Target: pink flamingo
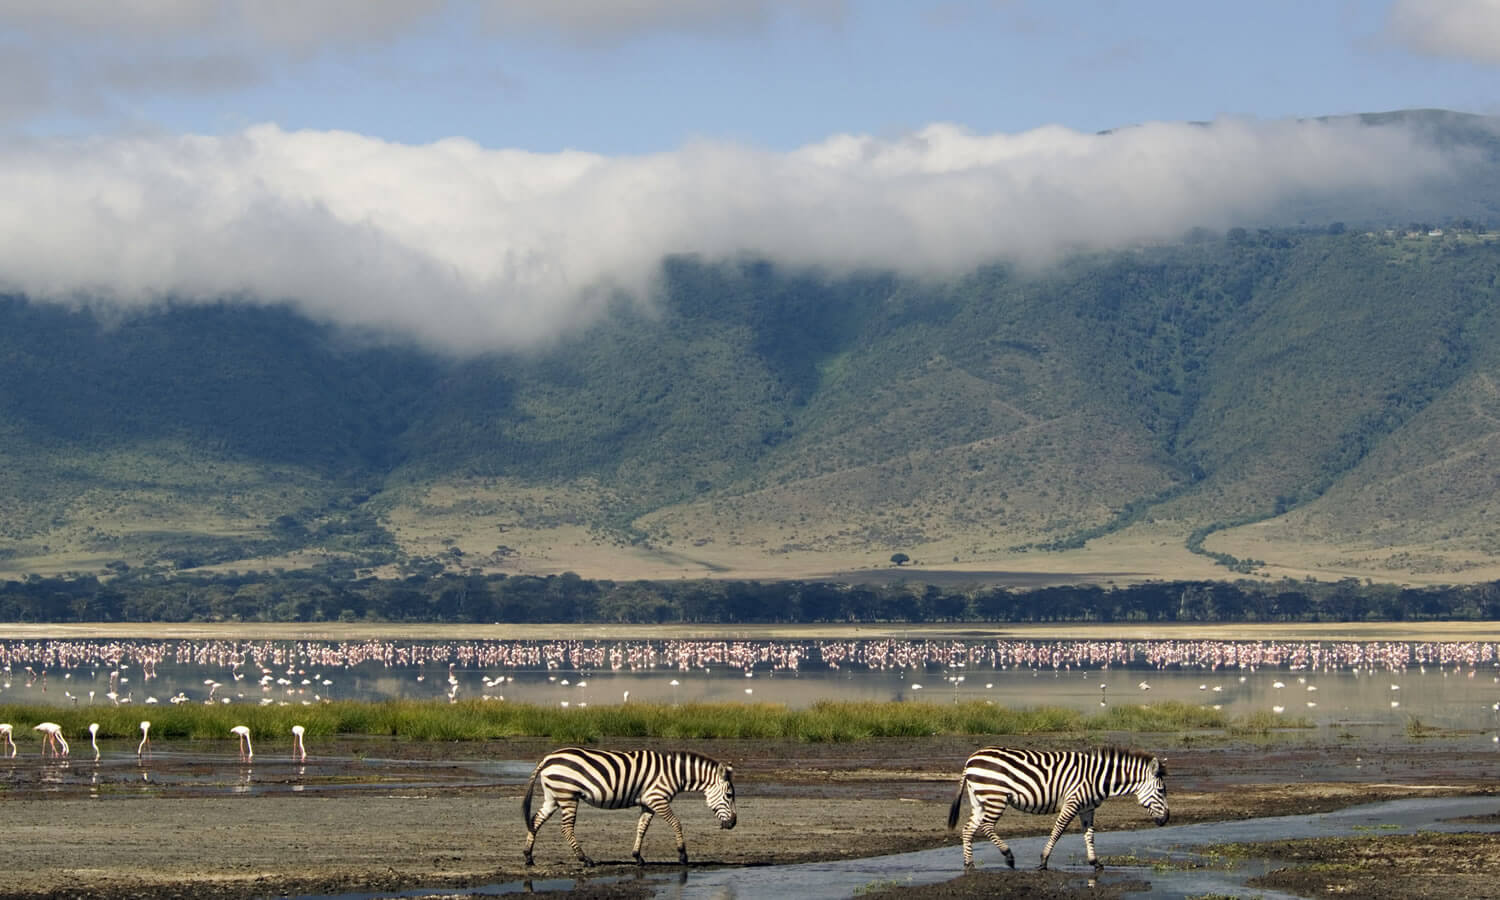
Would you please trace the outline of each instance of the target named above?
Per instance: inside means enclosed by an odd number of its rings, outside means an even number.
[[[140,724],[142,739],[138,745],[137,754],[140,758],[150,747],[149,730],[151,724],[149,720],[143,720]]]
[[[0,737],[3,737],[7,757],[12,758],[16,756],[17,749],[15,744],[12,739],[13,726],[8,723],[0,723]]]
[[[98,723],[91,723],[88,728],[91,739],[91,744],[95,754],[95,761],[98,761],[100,757],[100,750],[97,743],[97,733],[100,727]]]
[[[293,752],[300,762],[305,762],[307,755],[303,741],[303,737],[305,730],[303,725],[294,725],[291,729],[294,739],[294,745]]]
[[[247,726],[241,725],[231,728],[231,733],[238,735],[240,740],[240,759],[243,761],[250,761],[253,757],[253,748],[251,743],[250,732]]]
[[[43,748],[43,756],[47,756],[47,751],[51,748],[55,757],[66,757],[69,753],[69,747],[63,735],[61,726],[52,722],[44,722],[34,726],[34,730],[42,731],[45,736],[45,742]]]

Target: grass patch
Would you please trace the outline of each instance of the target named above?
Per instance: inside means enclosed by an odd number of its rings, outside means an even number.
[[[1267,736],[1276,730],[1289,729],[1311,729],[1316,727],[1314,723],[1303,717],[1287,717],[1263,710],[1259,710],[1234,720],[1227,729],[1231,735],[1240,737],[1251,736]]]
[[[844,742],[884,737],[1131,732],[1174,732],[1237,727],[1224,714],[1181,702],[1115,708],[1093,715],[1057,707],[1009,708],[982,702],[947,704],[920,702],[823,702],[801,710],[777,704],[644,704],[562,708],[474,699],[451,703],[424,700],[342,701],[303,706],[202,705],[64,708],[33,705],[0,705],[0,721],[14,723],[19,741],[40,740],[31,727],[42,720],[59,723],[70,740],[87,739],[89,723],[98,723],[102,739],[138,738],[142,719],[150,720],[152,738],[187,740],[229,739],[232,726],[246,724],[254,735],[289,735],[292,725],[302,725],[310,737],[338,735],[390,736],[423,741],[491,740],[512,737],[548,737],[576,744],[617,737],[684,739],[787,739],[808,742]]]

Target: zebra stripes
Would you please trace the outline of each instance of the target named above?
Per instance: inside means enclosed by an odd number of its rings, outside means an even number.
[[[977,832],[987,834],[1004,855],[1008,865],[1014,869],[1014,854],[996,832],[994,827],[1007,805],[1031,814],[1057,813],[1057,818],[1041,856],[1040,868],[1045,870],[1056,843],[1076,815],[1081,820],[1089,864],[1102,869],[1095,852],[1093,823],[1095,810],[1106,798],[1134,794],[1141,806],[1153,814],[1156,826],[1167,825],[1169,814],[1163,780],[1165,773],[1160,760],[1145,753],[1118,748],[1104,748],[1087,751],[1040,751],[991,747],[976,751],[968,758],[950,809],[948,828],[955,828],[962,801],[967,791],[972,812],[962,831],[964,868],[973,868],[972,839]]]
[[[584,853],[573,831],[580,799],[598,808],[615,809],[641,806],[632,855],[638,864],[643,864],[641,849],[644,836],[654,815],[661,815],[674,829],[680,864],[686,865],[688,860],[681,824],[668,802],[681,791],[703,791],[708,807],[718,818],[722,829],[731,829],[736,825],[732,768],[709,757],[689,751],[614,751],[564,747],[547,755],[538,763],[527,783],[522,810],[528,834],[523,853],[527,866],[533,864],[533,848],[539,827],[557,810],[562,809],[561,831],[580,861],[590,867],[594,861]],[[533,795],[539,781],[542,789],[543,803],[533,816]]]

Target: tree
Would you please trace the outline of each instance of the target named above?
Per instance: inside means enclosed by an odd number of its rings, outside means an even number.
[[[890,557],[890,561],[895,565],[899,567],[910,561],[910,557],[903,552],[897,552]]]

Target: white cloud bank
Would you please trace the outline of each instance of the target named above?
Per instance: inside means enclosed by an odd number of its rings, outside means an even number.
[[[1148,124],[1098,136],[1053,127],[1017,134],[979,135],[941,124],[895,140],[843,135],[784,154],[708,142],[657,155],[615,158],[576,152],[549,154],[487,149],[460,138],[412,147],[339,132],[286,132],[268,124],[230,136],[41,140],[0,146],[0,286],[39,299],[149,305],[163,300],[288,302],[320,319],[387,330],[458,352],[522,346],[591,320],[613,290],[648,298],[663,256],[688,252],[713,260],[750,254],[835,272],[875,266],[916,274],[955,274],[992,260],[1042,264],[1072,249],[1114,247],[1175,238],[1194,225],[1221,228],[1270,214],[1282,202],[1327,194],[1407,190],[1446,175],[1451,161],[1404,129],[1331,122],[1225,120],[1206,125]]]

